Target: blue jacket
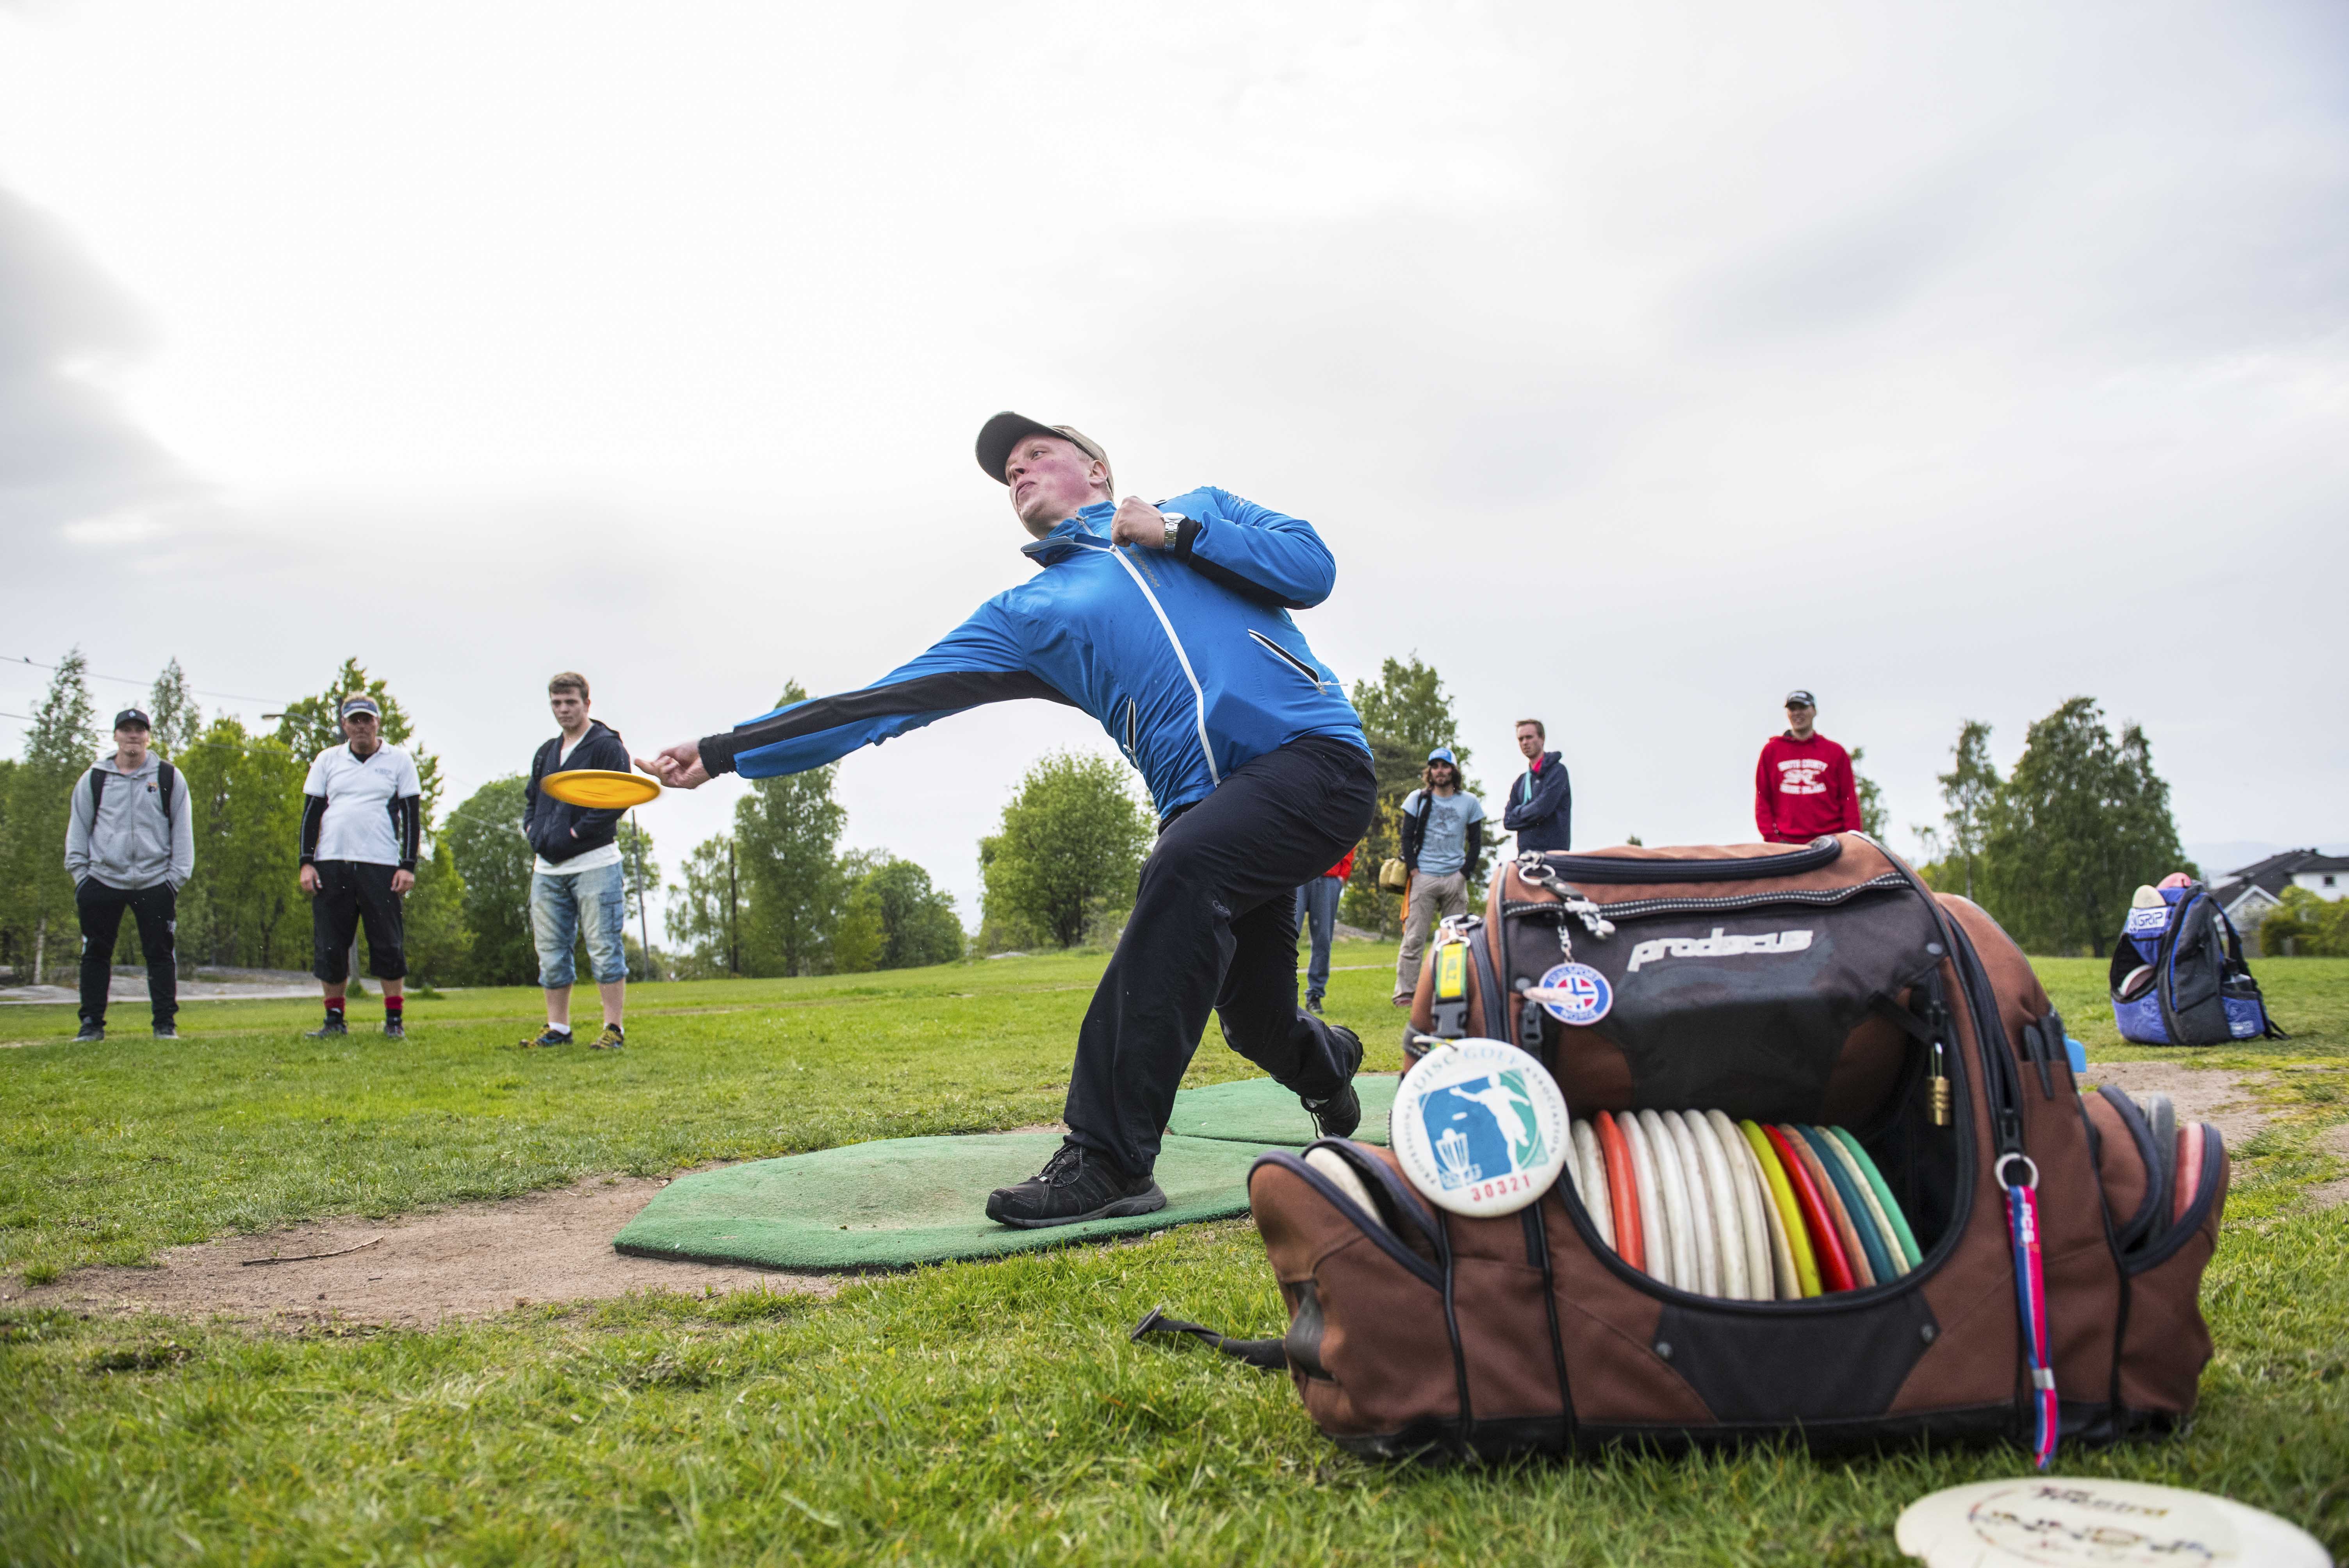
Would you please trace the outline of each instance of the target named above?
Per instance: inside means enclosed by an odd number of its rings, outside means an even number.
[[[791,705],[698,743],[705,769],[763,778],[809,769],[978,704],[1027,696],[1065,702],[1092,715],[1143,775],[1161,817],[1201,799],[1242,764],[1305,736],[1337,736],[1368,750],[1361,726],[1335,676],[1316,658],[1286,612],[1320,603],[1334,587],[1334,559],[1310,524],[1209,487],[1160,503],[1185,519],[1172,551],[1109,544],[1113,505],[1097,501],[1023,549],[1040,573],[988,601],[960,626],[921,655],[863,690]]]
[[[1543,752],[1539,775],[1528,767],[1512,787],[1503,819],[1503,830],[1516,832],[1517,851],[1569,851],[1572,798],[1569,776],[1558,751]]]

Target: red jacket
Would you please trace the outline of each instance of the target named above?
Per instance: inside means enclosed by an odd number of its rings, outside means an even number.
[[[1344,857],[1338,863],[1323,873],[1324,876],[1342,880],[1349,878],[1357,850],[1350,849]]]
[[[1823,834],[1860,830],[1863,823],[1850,758],[1843,747],[1815,731],[1808,741],[1796,741],[1789,732],[1770,738],[1762,749],[1755,778],[1755,820],[1761,839],[1767,842],[1805,843]]]

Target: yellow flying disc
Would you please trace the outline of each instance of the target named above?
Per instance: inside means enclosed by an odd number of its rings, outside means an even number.
[[[547,774],[539,781],[542,791],[554,799],[579,807],[602,810],[626,810],[655,799],[663,792],[660,783],[647,776],[624,771],[603,769],[572,769]]]

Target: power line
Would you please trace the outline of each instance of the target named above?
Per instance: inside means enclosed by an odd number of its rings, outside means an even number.
[[[201,688],[187,688],[195,695],[267,704],[274,703],[278,699],[256,697],[249,694],[233,694]],[[151,688],[152,682],[109,676],[86,670],[82,673],[87,677]],[[0,655],[0,662],[16,662],[54,673],[58,667],[45,665],[23,656]]]

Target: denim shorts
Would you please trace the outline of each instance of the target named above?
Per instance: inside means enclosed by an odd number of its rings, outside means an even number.
[[[626,917],[626,898],[622,863],[565,874],[533,873],[531,901],[532,923],[541,968],[541,987],[554,990],[572,985],[574,976],[574,947],[583,930],[595,980],[607,985],[626,979],[623,937]]]

